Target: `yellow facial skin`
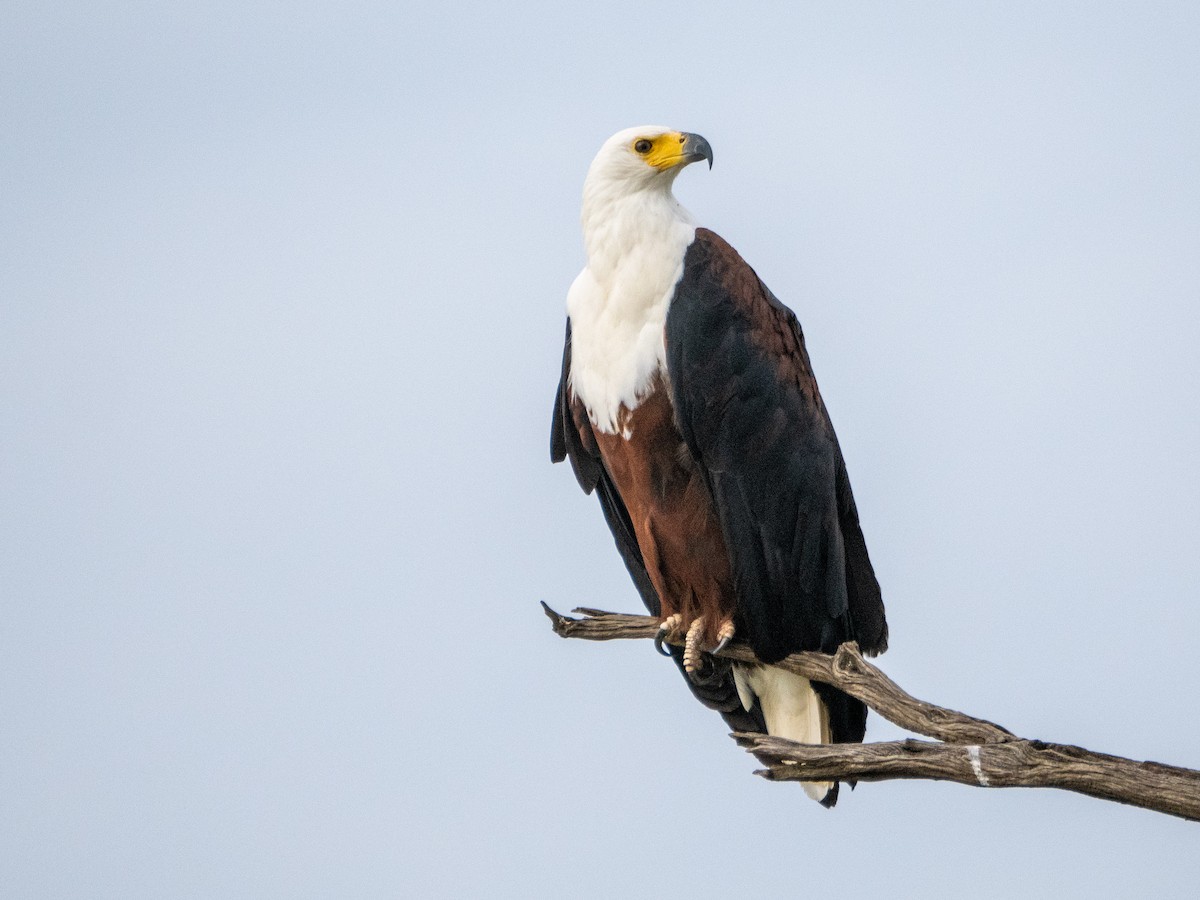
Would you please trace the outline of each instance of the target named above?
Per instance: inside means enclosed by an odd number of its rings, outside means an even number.
[[[647,164],[660,171],[664,171],[689,161],[683,151],[687,138],[686,134],[679,132],[669,132],[653,137],[642,137],[635,139],[632,145],[635,152],[644,159]],[[648,151],[643,152],[644,142],[649,142],[650,146]]]

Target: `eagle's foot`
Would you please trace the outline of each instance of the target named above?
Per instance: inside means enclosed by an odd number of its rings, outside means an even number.
[[[654,640],[655,649],[661,654],[665,656],[671,656],[670,650],[664,647],[664,641],[670,638],[675,637],[682,624],[682,618],[679,613],[675,613],[664,620],[660,625]]]
[[[705,620],[702,615],[692,621],[687,631],[683,660],[685,672],[695,681],[701,674],[701,670],[705,662],[703,648],[699,645],[703,634]]]
[[[718,643],[710,652],[715,655],[725,648],[730,642],[734,636],[735,632],[735,628],[732,619],[724,621],[717,632]]]

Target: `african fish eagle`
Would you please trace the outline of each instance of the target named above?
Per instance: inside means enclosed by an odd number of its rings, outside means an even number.
[[[685,642],[666,651],[684,671],[694,694],[737,730],[763,732],[806,743],[859,742],[865,734],[866,706],[836,689],[772,667],[732,663],[709,654],[736,634],[767,664],[799,650],[832,651],[850,639],[871,655],[887,648],[887,628],[880,591],[866,547],[842,454],[815,380],[798,321],[727,242],[697,224],[671,193],[676,176],[691,162],[714,159],[709,143],[701,136],[657,126],[621,130],[602,145],[585,178],[581,219],[587,263],[568,291],[566,343],[552,426],[551,455],[555,463],[568,457],[583,491],[597,495],[621,556],[648,610],[661,621],[660,636]],[[805,791],[828,807],[836,803],[838,782],[804,783]]]

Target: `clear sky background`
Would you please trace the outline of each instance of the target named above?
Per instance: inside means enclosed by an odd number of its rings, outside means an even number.
[[[626,125],[659,122],[707,136],[717,164],[685,172],[675,190],[700,221],[728,238],[798,315],[846,456],[892,629],[883,667],[913,694],[993,719],[1024,735],[1200,768],[1196,635],[1200,628],[1200,5],[1181,3],[548,3],[443,6],[369,2],[55,3],[9,0],[0,12],[0,889],[4,897],[172,897],[1193,896],[1200,874],[1200,825],[1058,791],[988,791],[929,782],[864,784],[827,812],[792,785],[769,785],[648,643],[594,645],[555,639],[537,604],[639,609],[597,507],[548,456],[549,415],[559,367],[566,288],[583,262],[577,216],[583,174],[602,140]],[[869,740],[899,733],[873,717]]]

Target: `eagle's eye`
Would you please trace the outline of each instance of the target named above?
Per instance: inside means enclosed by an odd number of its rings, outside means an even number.
[[[636,141],[633,148],[640,154],[646,154],[652,149],[652,142],[649,140],[644,138]]]

